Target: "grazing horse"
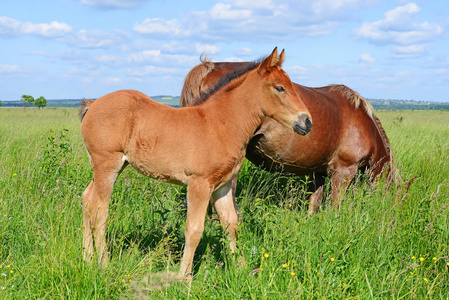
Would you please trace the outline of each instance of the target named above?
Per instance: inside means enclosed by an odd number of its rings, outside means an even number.
[[[338,208],[349,184],[359,169],[364,169],[372,180],[383,174],[387,176],[387,182],[400,180],[388,138],[379,120],[373,113],[373,108],[370,103],[356,92],[343,85],[333,85],[317,88],[312,88],[293,83],[294,88],[308,109],[314,121],[313,129],[309,135],[305,136],[294,135],[290,131],[268,118],[264,119],[253,135],[248,145],[246,156],[254,164],[272,172],[283,172],[300,176],[314,174],[310,188],[313,193],[310,197],[309,214],[315,213],[319,209],[326,175],[331,178],[331,194],[332,204]],[[194,106],[203,101],[201,95],[223,75],[236,72],[250,62],[218,62],[214,63],[205,59],[201,59],[202,63],[193,68],[186,77],[180,100],[180,106]]]
[[[174,108],[157,103],[143,93],[131,90],[122,90],[103,96],[95,101],[85,100],[80,106],[81,132],[83,141],[93,168],[93,179],[83,193],[84,245],[84,260],[91,260],[96,247],[100,264],[106,261],[107,250],[105,235],[109,203],[114,183],[122,170],[129,164],[143,174],[156,179],[186,186],[188,202],[184,252],[179,274],[190,277],[194,254],[203,232],[206,212],[209,202],[214,206],[224,227],[229,233],[231,251],[235,251],[237,216],[232,197],[232,178],[236,176],[244,159],[248,141],[265,116],[269,116],[298,134],[305,135],[311,130],[312,124],[309,112],[297,94],[288,76],[281,68],[284,57],[284,50],[279,56],[276,48],[272,54],[261,62],[250,64],[230,76],[223,77],[207,95],[203,104],[186,108]]]

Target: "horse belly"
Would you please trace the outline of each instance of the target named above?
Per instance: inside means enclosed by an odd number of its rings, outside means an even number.
[[[151,138],[146,137],[130,141],[129,145],[125,154],[127,161],[139,172],[149,177],[162,181],[180,185],[187,185],[187,177],[183,168],[182,159],[177,158],[177,148],[161,145],[157,137]]]
[[[187,185],[187,176],[182,172],[180,172],[175,169],[170,169],[166,164],[162,164],[152,159],[139,158],[135,159],[126,157],[127,160],[133,168],[137,170],[138,172],[151,178],[170,183],[185,186]]]
[[[297,175],[305,175],[316,172],[325,172],[329,161],[332,155],[330,143],[319,143],[318,139],[313,137],[313,129],[307,137],[300,136],[288,129],[280,125],[273,121],[269,126],[262,127],[251,140],[248,146],[247,158],[255,164],[271,172],[278,172],[293,173]]]

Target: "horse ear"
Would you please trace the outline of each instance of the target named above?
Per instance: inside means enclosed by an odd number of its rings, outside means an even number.
[[[264,59],[262,63],[260,65],[258,69],[259,73],[262,73],[271,70],[272,67],[278,64],[279,61],[279,57],[277,51],[277,47],[276,47],[271,54],[271,55]]]
[[[283,49],[279,56],[279,60],[277,64],[277,66],[281,67],[284,61],[285,57],[285,50]]]

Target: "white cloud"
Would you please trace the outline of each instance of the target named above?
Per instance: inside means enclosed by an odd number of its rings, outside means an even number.
[[[356,29],[355,32],[356,37],[360,39],[365,39],[375,44],[396,44],[407,45],[431,41],[443,33],[442,27],[437,24],[433,24],[426,21],[421,23],[416,22],[416,15],[421,9],[413,2],[386,12],[384,19],[370,23],[364,23],[361,27]]]
[[[73,37],[75,37],[71,42],[72,45],[78,44],[78,46],[89,48],[102,48],[111,45],[112,41],[111,39],[107,37],[104,31],[99,30],[93,31],[81,30]]]
[[[435,73],[439,75],[445,75],[449,74],[449,69],[441,68],[436,70],[435,69]]]
[[[179,20],[175,19],[170,20],[166,21],[162,19],[158,18],[147,18],[141,23],[135,23],[133,27],[134,31],[141,34],[149,35],[164,36],[168,38],[176,36],[178,37],[189,36],[190,32],[186,30],[184,24],[181,24]]]
[[[64,23],[56,21],[49,23],[41,23],[37,24],[29,22],[24,22],[7,17],[0,17],[0,37],[15,38],[30,35],[48,39],[52,39],[80,48],[109,48],[117,45],[124,41],[130,39],[128,34],[118,30],[111,32],[100,30],[75,30],[70,26]]]
[[[290,67],[285,67],[285,69],[288,73],[289,75],[294,76],[303,75],[307,73],[307,68],[299,66],[294,66]]]
[[[196,51],[199,53],[211,54],[215,54],[219,53],[221,49],[217,46],[214,45],[197,43],[195,46]]]
[[[107,77],[109,78],[105,78],[104,81],[107,85],[114,85],[122,82],[123,81],[119,78],[115,77]]]
[[[254,53],[253,49],[245,47],[246,48],[240,48],[236,49],[236,54],[240,56],[247,56],[254,55]]]
[[[22,73],[27,71],[21,67],[17,65],[9,65],[4,64],[0,65],[0,74],[5,74]]]
[[[130,76],[145,77],[150,75],[155,76],[162,74],[168,74],[177,75],[182,74],[183,70],[182,71],[178,68],[172,68],[153,66],[145,66],[141,67],[139,66],[137,67],[131,67],[127,69],[127,72]]]
[[[317,15],[326,15],[330,12],[340,11],[343,10],[360,6],[363,2],[364,1],[356,0],[315,0],[314,2],[313,0],[312,8],[313,12]]]
[[[279,4],[275,4],[270,0],[261,0],[257,1],[251,0],[237,0],[232,2],[234,6],[243,8],[252,9],[261,9],[272,10],[276,8]]]
[[[408,46],[398,46],[393,48],[393,58],[415,58],[420,56],[424,54],[427,50],[425,46],[423,45],[412,45]]]
[[[363,62],[368,63],[375,62],[375,59],[369,54],[361,54],[359,58],[359,62]]]
[[[251,17],[252,15],[252,11],[248,9],[238,9],[232,8],[230,4],[217,3],[210,11],[210,14],[212,18],[212,19],[221,20],[236,20],[247,19]]]
[[[338,25],[340,21],[351,19],[349,14],[352,10],[371,5],[374,0],[318,0],[313,4],[305,0],[286,0],[279,4],[271,0],[254,1],[250,0],[223,0],[213,5],[210,10],[188,12],[182,19],[176,18],[168,20],[159,18],[148,18],[140,22],[135,23],[133,27],[134,32],[154,38],[164,39],[195,38],[197,42],[206,44],[219,41],[230,41],[234,42],[243,41],[260,41],[273,42],[296,39],[301,36],[320,36],[330,34]]]
[[[59,39],[60,41],[71,45],[80,48],[109,48],[120,45],[124,41],[129,39],[129,36],[125,33],[117,31],[111,32],[100,30],[85,30],[83,29],[66,36]]]
[[[184,42],[173,40],[170,41],[162,45],[162,49],[167,52],[172,53],[187,53],[192,50],[191,49],[190,45]]]
[[[87,5],[94,7],[106,9],[124,9],[135,8],[140,6],[144,3],[148,1],[149,0],[81,0],[81,3]]]
[[[173,54],[165,54],[158,50],[146,50],[139,52],[130,54],[127,59],[127,63],[132,64],[162,65],[166,66],[167,65],[171,65],[176,66],[180,65],[182,66],[189,65],[193,65],[198,62],[198,57],[196,56],[181,55]]]
[[[72,32],[72,28],[68,25],[64,23],[60,22],[54,21],[48,24],[44,23],[35,24],[35,23],[19,21],[5,16],[0,16],[0,36],[9,37],[17,37],[25,35],[33,35],[45,38],[55,38],[64,36]]]
[[[161,51],[159,50],[147,50],[138,53],[134,53],[130,55],[129,59],[133,62],[160,62],[161,60]]]
[[[117,67],[121,67],[127,64],[129,60],[125,57],[123,57],[115,55],[106,54],[102,54],[93,57],[94,62],[98,63],[102,65],[107,65],[115,68]]]

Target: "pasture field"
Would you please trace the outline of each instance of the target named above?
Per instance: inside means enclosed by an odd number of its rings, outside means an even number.
[[[210,214],[206,221],[204,234],[196,253],[194,280],[190,286],[176,277],[183,246],[186,209],[186,189],[147,178],[128,167],[117,180],[111,200],[107,238],[112,261],[104,268],[82,261],[82,193],[91,179],[92,171],[81,141],[76,109],[44,109],[0,108],[0,299],[449,299],[449,111],[377,111],[390,140],[404,184],[386,191],[382,182],[375,188],[361,178],[350,187],[341,209],[333,209],[325,203],[320,213],[307,217],[305,178],[293,178],[265,173],[246,162],[240,175],[237,194],[242,221],[240,226],[238,248],[241,257],[234,258],[225,247],[226,237],[218,221]]]

